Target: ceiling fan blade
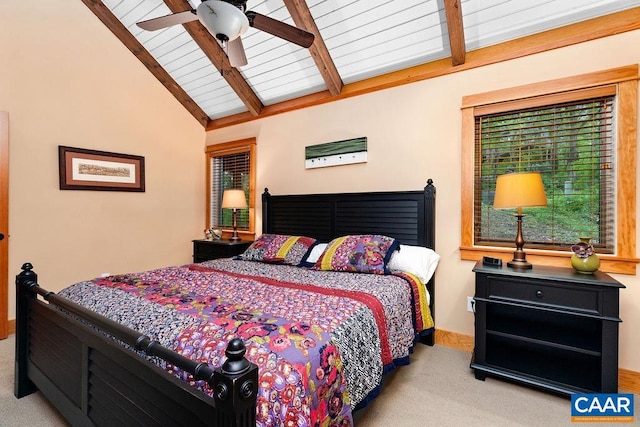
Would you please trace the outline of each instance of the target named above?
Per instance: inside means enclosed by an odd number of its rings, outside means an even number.
[[[242,41],[240,36],[227,43],[227,52],[231,66],[235,68],[242,67],[248,63]]]
[[[273,35],[303,47],[307,48],[311,46],[314,40],[314,35],[311,33],[261,14],[251,11],[245,12],[249,20],[249,25],[255,28]]]
[[[197,20],[198,18],[195,10],[190,10],[147,20],[139,22],[136,25],[145,30],[150,31],[154,31],[178,24],[182,24]]]

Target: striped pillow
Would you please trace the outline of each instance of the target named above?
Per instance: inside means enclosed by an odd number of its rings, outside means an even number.
[[[299,265],[316,240],[312,238],[303,236],[293,236],[274,234],[263,234],[251,244],[239,258],[245,260],[295,265]]]

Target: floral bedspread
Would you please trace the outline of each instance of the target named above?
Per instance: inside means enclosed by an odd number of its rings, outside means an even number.
[[[78,283],[60,292],[63,296],[157,340],[163,345],[194,360],[207,362],[215,368],[225,361],[224,351],[231,338],[242,337],[247,347],[246,357],[259,367],[259,386],[257,408],[257,426],[347,426],[353,424],[352,409],[378,392],[384,372],[395,366],[408,363],[408,357],[418,332],[433,327],[422,283],[409,274],[387,276],[314,270],[290,266],[224,259],[197,264],[170,267],[143,272],[111,276]],[[208,385],[161,361],[153,360],[166,370],[211,395]]]

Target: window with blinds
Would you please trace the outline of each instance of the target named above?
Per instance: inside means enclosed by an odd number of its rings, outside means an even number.
[[[616,246],[615,214],[616,210],[615,188],[616,176],[614,105],[615,107],[615,90],[605,88],[591,98],[586,98],[584,93],[540,100],[521,102],[496,108],[492,106],[485,111],[475,115],[474,237],[476,245],[513,247],[516,229],[513,211],[492,209],[493,198],[497,175],[513,172],[541,172],[548,202],[547,208],[524,208],[523,233],[527,248],[566,250],[581,237],[589,237],[599,253],[613,253]]]
[[[242,189],[245,193],[247,200],[247,205],[250,206],[251,159],[249,151],[245,151],[236,153],[210,156],[210,177],[211,189],[210,200],[211,226],[215,228],[229,228],[233,226],[233,218],[231,209],[221,209],[224,190],[231,189]],[[238,209],[237,224],[238,230],[249,230],[249,209]]]

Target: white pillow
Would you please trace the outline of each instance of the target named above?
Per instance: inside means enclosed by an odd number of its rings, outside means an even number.
[[[315,245],[312,249],[310,253],[305,261],[307,263],[315,264],[324,251],[328,244],[329,243],[320,243]]]
[[[406,245],[401,244],[399,250],[393,254],[387,266],[392,271],[403,271],[411,273],[418,277],[425,285],[428,282],[434,273],[441,256],[431,249],[427,247]]]

